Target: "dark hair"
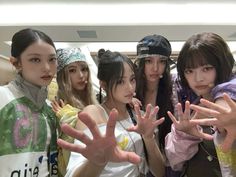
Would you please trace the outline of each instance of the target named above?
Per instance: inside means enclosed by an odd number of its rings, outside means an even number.
[[[187,88],[189,87],[186,78],[185,80],[184,72],[186,68],[195,68],[201,66],[205,64],[209,64],[216,68],[217,77],[216,75],[215,85],[216,85],[229,80],[232,74],[232,70],[235,62],[232,54],[227,44],[222,37],[214,33],[208,32],[203,32],[205,33],[196,34],[192,36],[186,41],[179,54],[177,62],[177,67],[178,75],[181,81],[182,86]]]
[[[135,73],[135,67],[132,61],[126,56],[118,52],[112,52],[108,50],[106,52],[104,49],[100,49],[98,52],[99,61],[98,62],[98,71],[97,75],[98,79],[105,82],[107,87],[107,91],[111,91],[110,92],[112,96],[112,92],[111,92],[114,85],[116,87],[118,84],[118,82],[123,75],[124,73],[124,62],[128,64]],[[101,94],[101,89],[100,91],[100,96]]]
[[[21,54],[25,51],[26,48],[35,42],[39,40],[41,40],[47,43],[55,48],[54,44],[52,40],[49,36],[42,32],[41,31],[28,28],[19,31],[14,34],[12,38],[11,51],[11,56],[16,57],[14,58],[19,58]]]
[[[172,84],[170,72],[170,67],[169,60],[166,61],[166,66],[163,75],[158,84],[158,92],[156,99],[156,103],[159,107],[158,118],[164,117],[168,118],[167,111],[172,111],[173,113],[174,109],[172,101]],[[146,94],[147,86],[147,82],[144,70],[145,68],[145,58],[140,58],[137,67],[136,79],[137,77],[136,88],[136,97],[143,103],[144,103]],[[165,146],[165,136],[171,131],[171,127],[172,121],[169,119],[165,119],[165,121],[160,125],[159,126],[159,131],[158,136],[159,140],[159,144],[163,147]],[[145,110],[145,106],[141,109]]]

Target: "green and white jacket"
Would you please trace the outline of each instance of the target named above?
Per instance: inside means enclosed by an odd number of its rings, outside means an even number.
[[[40,88],[27,82],[19,75],[17,75],[16,79],[5,86],[0,86],[0,161],[0,177],[44,177],[49,176],[54,177],[58,176],[57,154],[58,155],[56,142],[57,138],[57,130],[58,124],[55,115],[50,107],[46,102],[47,94],[47,88]]]

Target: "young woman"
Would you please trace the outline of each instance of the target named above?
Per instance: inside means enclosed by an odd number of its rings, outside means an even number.
[[[195,104],[199,104],[200,97],[209,100],[213,100],[222,96],[218,90],[216,95],[212,94],[212,90],[222,83],[230,80],[232,76],[232,70],[234,63],[234,59],[225,41],[219,35],[212,33],[201,33],[192,36],[188,39],[181,50],[178,58],[177,69],[180,80],[180,86],[178,94],[181,104],[177,104],[178,110],[178,121],[169,111],[168,113],[173,122],[171,133],[168,134],[166,138],[166,145],[165,149],[167,157],[171,166],[175,170],[182,170],[182,173],[190,177],[199,176],[212,176],[210,177],[221,176],[221,171],[223,176],[229,176],[229,173],[225,173],[220,170],[218,159],[215,151],[215,147],[212,141],[203,140],[202,138],[211,139],[209,135],[204,133],[211,133],[212,130],[210,126],[200,127],[203,132],[199,130],[200,128],[188,121],[192,118],[201,118],[201,115],[195,115],[193,116],[190,110],[190,103]],[[226,89],[228,87],[224,87],[226,92],[232,92],[232,90]],[[186,108],[183,113],[182,108]]]
[[[170,72],[170,64],[174,62],[170,60],[171,50],[172,52],[171,46],[168,40],[164,37],[160,35],[149,35],[140,40],[137,46],[137,59],[135,62],[137,65],[137,78],[136,97],[141,101],[142,105],[142,110],[145,110],[146,104],[151,104],[154,106],[158,105],[160,109],[159,109],[157,117],[167,117],[167,111],[174,111],[173,105],[172,94],[172,84]],[[158,142],[163,151],[165,144],[165,136],[170,132],[171,126],[171,120],[167,119],[166,118],[165,122],[158,127],[159,131],[157,136]]]
[[[31,29],[23,29],[14,34],[12,39],[11,54],[10,62],[14,65],[18,72],[15,79],[15,80],[4,86],[0,86],[0,97],[1,101],[0,106],[0,136],[1,145],[0,150],[0,165],[1,176],[38,176],[42,177],[49,176],[58,176],[57,165],[57,146],[56,142],[57,138],[57,120],[50,107],[46,104],[47,92],[47,87],[55,75],[57,64],[55,47],[51,39],[44,33],[40,31]]]
[[[78,112],[82,110],[86,106],[92,104],[97,104],[97,100],[96,100],[92,84],[89,67],[86,61],[86,58],[79,48],[68,48],[64,49],[60,49],[56,50],[58,63],[57,72],[57,78],[58,88],[57,101],[52,101],[52,107],[60,121],[60,124],[65,123],[69,124],[73,127],[75,127],[78,119],[77,116]],[[70,152],[66,150],[59,148],[59,169],[63,176],[66,172],[66,167],[68,163]],[[61,133],[59,137],[69,142],[73,142],[74,139]]]
[[[74,130],[70,127],[64,125],[62,128],[67,134],[78,139],[79,140],[75,140],[75,144],[71,144],[61,140],[58,141],[59,145],[64,148],[80,153],[72,153],[70,159],[68,166],[68,171],[66,176],[100,176],[104,177],[108,176],[125,177],[136,177],[145,175],[148,169],[146,165],[148,164],[152,172],[157,176],[163,177],[164,173],[164,161],[159,149],[153,136],[155,127],[164,121],[164,119],[156,120],[155,117],[158,111],[158,107],[155,107],[151,112],[151,105],[147,105],[147,110],[144,116],[140,113],[139,107],[135,106],[137,117],[135,115],[128,105],[132,100],[135,90],[136,84],[134,68],[132,61],[125,56],[117,52],[106,51],[100,58],[98,68],[98,77],[101,87],[106,93],[106,97],[104,101],[101,105],[91,105],[85,108],[79,116],[80,120],[88,126],[88,129],[83,129],[83,132]],[[145,145],[148,158],[147,163],[145,159],[144,147]],[[76,165],[79,161],[80,165]],[[111,111],[110,117],[108,116]]]
[[[81,109],[86,106],[90,104],[94,104],[97,103],[93,88],[92,86],[91,75],[88,64],[87,64],[85,55],[77,48],[73,48],[69,49],[58,49],[57,52],[58,65],[57,74],[57,81],[59,89],[58,90],[58,99],[62,99],[63,100],[65,104],[69,104],[74,107]]]

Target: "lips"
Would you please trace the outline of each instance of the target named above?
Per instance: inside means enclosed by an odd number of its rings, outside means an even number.
[[[49,75],[46,75],[41,77],[43,80],[49,80],[53,77]]]
[[[208,88],[208,85],[198,85],[200,86],[195,86],[196,89],[201,90]]]
[[[78,82],[78,85],[84,85],[85,83],[85,81],[82,81]]]
[[[151,74],[150,77],[154,77],[156,78],[160,75],[156,74]]]
[[[126,95],[125,97],[130,98],[132,98],[134,94],[128,94],[130,95]]]

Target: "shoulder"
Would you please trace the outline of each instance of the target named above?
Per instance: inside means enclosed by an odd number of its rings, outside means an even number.
[[[220,84],[216,86],[212,89],[212,93],[213,97],[215,100],[221,97],[222,97],[223,93],[227,93],[232,99],[236,100],[236,91],[235,93],[236,87],[236,76],[233,77],[228,81]]]
[[[105,111],[102,107],[101,105],[89,105],[87,106],[80,112],[88,114],[93,120],[95,120],[96,123],[99,124],[106,122],[107,119],[106,118],[107,115]]]

